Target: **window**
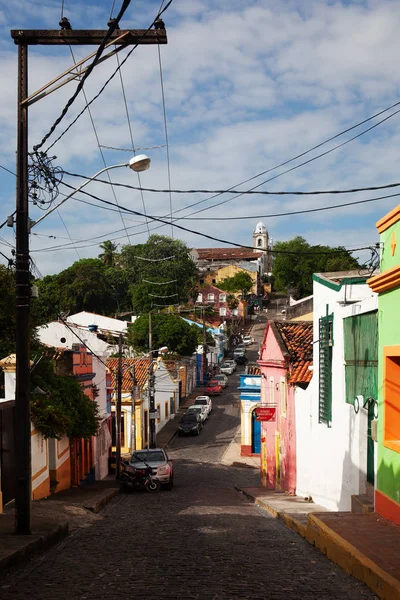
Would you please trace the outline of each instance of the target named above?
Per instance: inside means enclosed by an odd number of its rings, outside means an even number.
[[[258,238],[257,242],[257,246],[260,247],[262,247],[262,242],[263,242],[262,238]]]
[[[168,419],[169,417],[169,403],[167,400],[165,403],[165,419]]]
[[[280,377],[280,391],[281,411],[281,415],[284,417],[288,416],[287,415],[287,391],[286,380],[284,377]]]
[[[226,302],[226,294],[220,294],[219,299],[220,302]]]
[[[204,285],[204,279],[200,279],[199,282],[201,285]]]
[[[200,293],[199,292],[196,302],[201,303],[202,303],[203,299],[203,295]]]
[[[384,348],[384,386],[383,390],[384,406],[384,446],[396,452],[400,453],[400,392],[399,388],[400,366],[400,346],[390,346]]]
[[[209,302],[214,302],[214,293],[209,293],[207,298]]]
[[[156,404],[158,405],[156,406],[158,415],[157,418],[157,423],[160,423],[161,421],[161,415],[160,404]]]
[[[319,422],[331,427],[332,415],[332,359],[333,337],[333,314],[327,315],[319,319]]]
[[[216,279],[214,279],[216,278],[212,279],[212,284],[216,284]]]

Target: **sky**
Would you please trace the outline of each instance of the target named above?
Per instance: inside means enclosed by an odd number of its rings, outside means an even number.
[[[399,181],[400,113],[348,144],[287,174],[282,172],[350,138],[378,122],[377,118],[282,168],[275,167],[399,101],[398,34],[400,27],[400,2],[396,0],[218,0],[174,0],[163,16],[169,43],[160,47],[169,147],[171,188],[225,190],[272,168],[269,173],[237,188],[244,190],[277,176],[257,189],[272,191],[334,190],[390,184]],[[251,245],[253,228],[262,219],[275,243],[300,235],[313,244],[343,245],[350,248],[374,244],[378,239],[375,222],[399,203],[400,196],[348,207],[303,215],[276,217],[272,215],[394,194],[396,190],[339,195],[299,196],[223,195],[191,208],[184,208],[213,194],[164,194],[139,191],[92,182],[85,189],[90,193],[133,210],[170,220],[170,206],[176,223],[197,233],[192,233],[173,228],[173,235],[193,247],[223,246],[197,234],[202,233],[240,244]],[[140,178],[143,188],[169,189],[167,154],[158,47],[144,46],[136,48],[121,69],[127,112],[118,73],[87,112],[49,152],[55,166],[90,178],[104,166],[98,144],[123,150],[102,149],[107,166],[128,162],[133,151],[127,115],[136,149],[146,148],[152,165]],[[37,269],[43,275],[59,272],[80,258],[95,257],[101,252],[98,244],[109,238],[119,245],[143,243],[151,232],[171,235],[171,227],[134,215],[124,215],[102,208],[100,203],[79,193],[31,230],[30,247]],[[15,172],[17,49],[8,33],[10,29],[58,29],[62,6],[74,29],[106,29],[113,0],[0,0],[0,90],[0,165]],[[69,47],[29,47],[29,94],[34,92],[73,64]],[[75,80],[29,107],[29,149],[41,141],[78,85]],[[157,14],[161,0],[132,0],[120,27],[146,29]],[[1,224],[15,209],[15,176],[0,168]],[[118,66],[114,56],[95,68],[83,88],[91,100]],[[49,141],[53,141],[86,105],[82,93]],[[111,181],[138,186],[138,176],[124,167],[110,171]],[[0,251],[10,257],[16,233],[5,226],[0,230]],[[72,47],[76,61],[93,51],[94,47]],[[64,182],[76,187],[85,180],[64,175]],[[44,212],[30,204],[30,219],[37,220]],[[66,195],[71,190],[61,185],[58,189]],[[114,17],[122,2],[115,0]],[[119,52],[121,63],[128,51]],[[96,207],[81,202],[92,201]]]

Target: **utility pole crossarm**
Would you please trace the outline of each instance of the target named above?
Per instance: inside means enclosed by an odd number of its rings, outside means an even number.
[[[11,36],[16,44],[37,45],[100,45],[104,38],[108,34],[108,30],[62,30],[11,30]],[[167,44],[167,35],[165,29],[135,30],[118,30],[111,35],[109,43],[124,35],[124,45],[131,45],[138,44],[142,45],[157,44]]]

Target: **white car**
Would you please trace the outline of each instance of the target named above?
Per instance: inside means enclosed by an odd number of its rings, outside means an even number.
[[[227,374],[221,373],[220,374],[214,375],[212,379],[215,381],[218,381],[225,389],[228,385],[228,379],[226,375]]]
[[[243,336],[243,342],[245,346],[251,345],[253,343],[252,338],[250,335],[247,335]]]
[[[231,365],[234,371],[236,371],[237,367],[237,364],[235,360],[231,359],[225,359],[223,362],[223,364]]]
[[[243,348],[236,348],[233,353],[234,358],[239,357],[241,357],[245,356],[245,349]]]
[[[202,395],[204,396],[197,396],[194,402],[194,405],[202,405],[207,407],[208,413],[209,415],[212,411],[212,402],[210,397],[206,395]]]
[[[226,375],[232,375],[235,369],[236,368],[232,365],[234,364],[223,362],[220,366],[220,372]]]
[[[207,406],[202,404],[196,405],[198,404],[194,404],[187,408],[187,413],[191,413],[194,412],[200,415],[200,417],[203,424],[206,420],[207,420],[209,415]]]

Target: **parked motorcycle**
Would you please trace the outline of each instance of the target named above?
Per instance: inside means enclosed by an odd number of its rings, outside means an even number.
[[[120,482],[122,490],[125,491],[145,490],[150,493],[156,493],[160,491],[161,485],[158,479],[153,478],[153,470],[149,465],[144,468],[135,468],[125,461],[121,461],[121,467]]]

